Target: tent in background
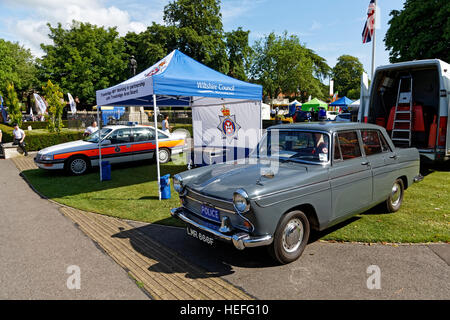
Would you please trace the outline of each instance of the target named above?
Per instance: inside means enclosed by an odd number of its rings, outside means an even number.
[[[297,105],[299,107],[303,106],[302,105],[302,104],[296,100],[295,100],[289,104],[289,115],[293,115],[295,113]]]
[[[157,120],[158,106],[192,106],[194,140],[194,147],[199,147],[203,153],[205,147],[213,147],[228,151],[233,150],[232,154],[239,157],[247,155],[256,146],[258,141],[250,141],[246,138],[245,134],[253,130],[260,136],[262,127],[261,112],[262,86],[241,81],[222,74],[198,62],[179,51],[175,50],[154,65],[135,76],[117,85],[96,92],[97,105],[102,106],[154,106],[154,126],[157,127]],[[157,161],[158,183],[160,178],[159,157],[156,157]],[[101,150],[99,142],[99,160],[94,161],[96,166],[101,160]],[[158,135],[156,135],[156,152],[158,155]]]
[[[319,107],[325,107],[323,108],[327,109],[327,103],[316,98],[315,98],[305,103],[304,102],[301,109],[304,111],[318,111],[319,109]]]
[[[270,120],[271,116],[271,109],[269,104],[262,103],[261,106],[261,114],[262,120]]]
[[[354,102],[354,101],[350,99],[345,96],[331,103],[330,104],[329,106],[335,107],[339,107],[343,109],[344,110],[348,110],[348,106]]]

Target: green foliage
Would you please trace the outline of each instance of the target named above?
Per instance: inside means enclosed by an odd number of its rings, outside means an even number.
[[[360,86],[362,73],[365,71],[362,64],[358,58],[348,55],[343,55],[338,58],[338,60],[336,64],[332,71],[334,82],[334,87],[335,91],[339,91],[340,96],[346,96],[352,99],[359,98]]]
[[[282,36],[278,36],[273,33],[256,42],[253,48],[252,65],[250,69],[251,77],[263,86],[264,94],[271,98],[277,97],[279,93],[283,93],[284,95],[293,94],[300,97],[304,101],[309,95],[323,99],[327,96],[326,95],[323,85],[320,81],[320,77],[326,75],[329,71],[329,67],[326,65],[325,60],[317,55],[311,50],[302,45],[298,37],[294,35],[288,36],[286,31]]]
[[[69,130],[65,129],[58,133],[50,133],[44,130],[38,130],[26,131],[26,136],[25,140],[27,147],[27,151],[37,151],[45,148],[51,146],[56,145],[62,143],[83,139],[83,131]],[[2,142],[13,142],[13,129],[12,127],[0,124],[0,130],[2,130],[3,137],[2,138]]]
[[[87,23],[80,23],[74,21],[70,29],[63,29],[60,23],[55,28],[48,24],[50,31],[49,37],[54,43],[50,45],[40,45],[45,54],[41,61],[40,76],[41,81],[51,80],[55,83],[59,83],[64,92],[69,92],[79,97],[81,103],[94,104],[96,91],[116,84],[126,79],[127,59],[124,46],[124,40],[120,38],[115,28],[98,27]]]
[[[47,129],[49,125],[48,122],[49,121],[26,121],[28,122],[23,122],[20,128],[24,130],[27,130],[29,126],[31,126],[33,130],[40,129]],[[65,128],[69,127],[68,126],[68,120],[62,120],[62,126]]]
[[[174,28],[177,32],[176,41],[176,48],[198,61],[220,72],[228,73],[229,65],[226,52],[226,45],[224,39],[222,20],[222,16],[220,12],[220,1],[216,0],[175,0],[164,7],[164,20],[167,25]]]
[[[249,35],[250,31],[245,31],[240,27],[236,30],[234,30],[225,34],[229,65],[229,70],[228,75],[235,78],[245,81],[247,80],[246,72],[249,67],[250,60],[252,49],[249,45]]]
[[[0,91],[6,92],[6,87],[8,83],[14,83],[16,89],[20,96],[29,89],[36,87],[38,82],[36,72],[36,67],[34,59],[29,49],[26,49],[17,43],[14,43],[0,39]]]
[[[384,39],[386,47],[390,53],[390,62],[396,62],[423,59],[438,58],[450,63],[450,1],[446,0],[406,0],[402,11],[394,10],[390,13],[391,19],[389,22],[389,28]]]
[[[63,109],[66,104],[63,97],[63,93],[61,92],[59,87],[57,84],[53,84],[49,79],[47,85],[42,87],[44,92],[44,96],[48,104],[47,110],[50,117],[48,124],[48,128],[50,132],[60,132],[62,127],[62,117]]]
[[[16,123],[20,126],[22,122],[22,119],[21,106],[17,96],[17,94],[15,90],[14,84],[10,83],[8,83],[6,87],[6,95],[4,98],[5,105],[8,107],[8,112],[10,119],[12,123]]]

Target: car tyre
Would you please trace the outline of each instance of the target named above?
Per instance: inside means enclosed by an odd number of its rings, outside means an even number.
[[[90,161],[86,158],[82,156],[77,156],[70,158],[67,162],[65,167],[66,171],[73,175],[81,175],[87,172],[91,166]]]
[[[389,213],[397,212],[400,208],[403,200],[404,192],[404,184],[402,179],[397,179],[393,184],[390,194],[387,200],[386,201],[386,208]]]
[[[310,233],[310,225],[307,217],[302,211],[296,210],[288,213],[282,217],[275,232],[273,241],[269,248],[270,255],[277,261],[282,264],[287,264],[296,260],[300,257],[304,250],[308,241]]]
[[[171,154],[169,149],[164,148],[160,148],[162,149],[159,149],[159,162],[162,164],[168,163],[169,162],[171,158]]]

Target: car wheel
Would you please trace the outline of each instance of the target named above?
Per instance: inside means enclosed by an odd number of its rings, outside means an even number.
[[[294,261],[300,257],[304,250],[308,241],[310,232],[310,227],[309,222],[305,214],[301,211],[296,210],[284,215],[279,224],[275,232],[273,241],[269,248],[269,252],[273,258],[283,265]]]
[[[163,149],[159,149],[159,162],[163,164],[169,162],[170,160],[170,151],[168,149],[162,148]]]
[[[398,211],[400,208],[403,200],[404,192],[404,184],[402,179],[397,179],[394,183],[391,190],[390,194],[387,200],[386,201],[386,207],[388,212],[392,213]]]
[[[75,157],[70,159],[67,163],[66,170],[70,173],[74,175],[81,175],[85,173],[89,169],[90,165],[89,160],[83,157]]]

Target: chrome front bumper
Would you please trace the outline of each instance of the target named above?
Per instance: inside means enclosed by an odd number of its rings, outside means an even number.
[[[190,213],[182,207],[171,209],[171,215],[176,218],[177,218],[194,227],[210,234],[215,238],[226,242],[230,242],[234,245],[236,249],[241,250],[249,247],[253,247],[266,246],[271,244],[273,240],[272,236],[268,235],[253,237],[248,234],[244,232],[239,232],[229,235],[213,229],[207,226],[195,221],[189,217]]]

